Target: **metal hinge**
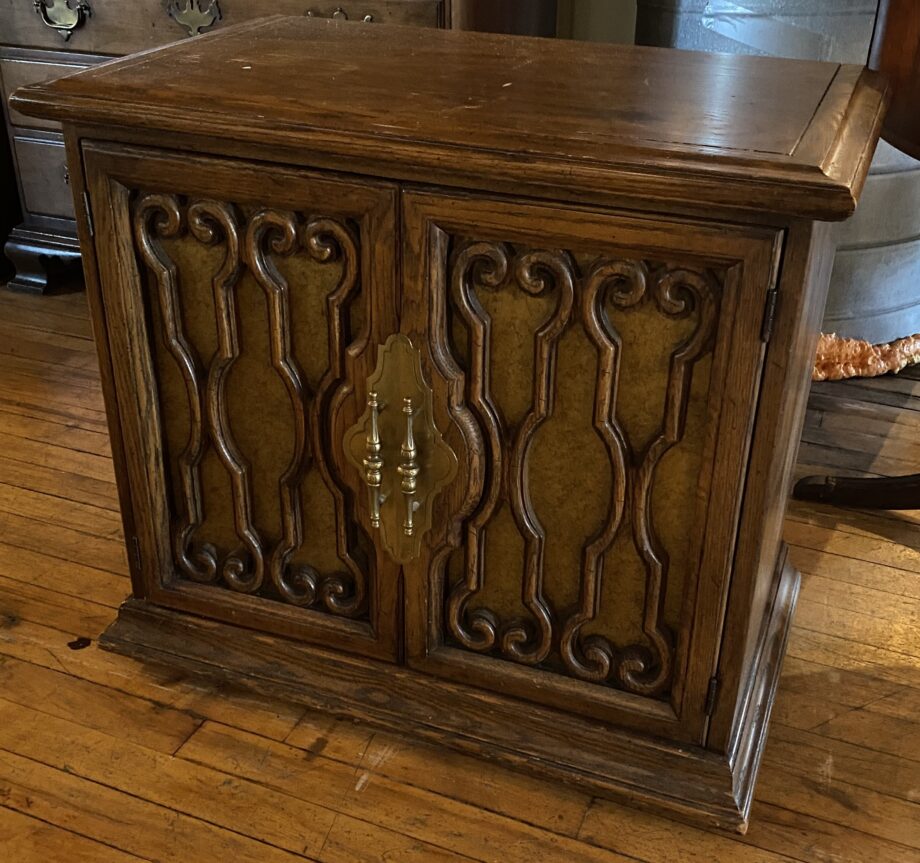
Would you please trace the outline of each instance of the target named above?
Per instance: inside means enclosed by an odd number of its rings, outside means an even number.
[[[88,193],[85,190],[82,195],[83,199],[84,211],[90,236],[95,237],[94,227],[91,205]]]
[[[706,697],[705,708],[705,714],[710,717],[714,712],[719,691],[720,683],[718,677],[712,677],[709,682]]]
[[[761,339],[764,343],[769,342],[772,336],[774,323],[778,302],[778,290],[774,288],[767,292],[765,303],[764,317],[762,322]]]
[[[138,536],[132,536],[132,547],[134,562],[136,568],[138,572],[141,570],[141,554],[139,540]]]

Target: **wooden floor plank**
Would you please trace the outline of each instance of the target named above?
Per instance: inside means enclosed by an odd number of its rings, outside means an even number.
[[[802,572],[809,575],[822,576],[833,579],[845,585],[852,585],[866,588],[895,596],[903,596],[915,600],[920,599],[920,581],[917,572],[907,569],[901,569],[890,565],[878,564],[837,554],[825,549],[806,548],[801,546],[793,546],[790,550],[790,556],[794,565]]]
[[[832,719],[815,729],[815,732],[826,737],[860,746],[872,753],[886,753],[912,763],[915,767],[920,765],[920,727],[915,718],[900,718],[883,714],[867,708],[853,710]],[[920,808],[915,814],[918,832],[920,832]],[[916,802],[920,805],[920,784],[915,789]]]
[[[157,751],[172,754],[197,729],[202,720],[187,712],[170,708],[50,669],[7,656],[0,656],[0,691],[3,699],[19,706],[35,705],[40,716],[33,718],[36,724],[49,724],[52,718],[71,718],[81,726],[106,732],[127,743],[134,743]]]
[[[374,772],[372,764],[361,762],[357,767],[341,764],[316,753],[305,759],[303,750],[231,728],[207,722],[189,739],[177,753],[183,758],[251,780],[314,803],[324,802],[345,816],[366,818],[380,827],[483,861],[501,860],[505,863],[532,863],[536,858],[544,863],[624,862],[630,858],[501,816],[449,798],[391,780]]]
[[[20,613],[27,610],[13,605],[13,614],[19,615],[14,625],[0,628],[0,654],[13,657],[124,693],[146,699],[158,704],[278,740],[284,740],[302,717],[304,709],[286,702],[276,701],[225,685],[206,684],[169,668],[142,664],[128,658],[100,650],[94,641],[84,649],[74,650],[68,647],[75,635],[23,618]],[[11,607],[0,598],[0,614]],[[79,622],[69,628],[81,630]]]
[[[865,536],[826,528],[816,525],[805,525],[793,520],[786,521],[785,536],[789,544],[851,558],[865,563],[880,564],[899,570],[906,570],[914,574],[920,573],[920,548],[913,545],[902,545],[888,538]],[[920,544],[920,537],[913,537],[910,542]]]
[[[77,598],[91,597],[93,601],[115,610],[130,593],[130,585],[126,576],[71,562],[66,567],[66,578],[61,578],[62,565],[60,559],[31,550],[16,547],[0,541],[0,577],[52,591],[60,595]]]
[[[66,861],[70,863],[135,863],[142,860],[152,860],[125,853],[83,836],[6,807],[2,802],[7,793],[0,787],[0,848],[8,861],[19,863],[26,861]]]
[[[35,520],[56,523],[62,527],[89,534],[97,538],[116,540],[119,544],[123,543],[123,532],[120,514],[106,508],[41,493],[0,482],[0,510],[12,514]]]
[[[831,772],[816,776],[797,772],[795,765],[785,764],[781,767],[769,762],[761,771],[758,781],[757,801],[797,812],[813,813],[821,821],[898,846],[903,846],[901,861],[920,863],[920,804],[849,783],[840,779]]]
[[[866,672],[840,669],[808,661],[788,655],[784,664],[782,683],[773,711],[773,722],[795,729],[810,730],[828,721],[834,717],[900,692],[905,688],[903,684],[880,679]]]
[[[33,297],[25,294],[12,294],[0,289],[0,319],[27,329],[37,329],[43,332],[60,334],[90,340],[92,336],[91,327],[85,307],[85,296],[74,294],[78,302],[71,301],[66,295]]]
[[[577,791],[531,778],[459,753],[375,731],[364,725],[308,712],[284,742],[311,753],[321,753],[325,757],[409,785],[440,794],[477,807],[575,838],[590,803],[590,797]]]
[[[44,418],[25,416],[21,413],[0,409],[0,432],[15,437],[56,445],[72,451],[89,453],[111,459],[111,452],[108,435],[104,432],[84,429],[71,422],[52,421]]]
[[[795,802],[790,798],[790,807],[769,804],[757,796],[752,809],[752,825],[744,840],[756,846],[776,850],[796,848],[803,863],[918,863],[920,857],[915,849],[865,833],[851,826],[823,819],[795,807]]]
[[[898,407],[863,401],[849,396],[851,391],[846,384],[831,390],[820,391],[813,387],[809,400],[809,409],[824,411],[838,415],[851,417],[855,420],[863,419],[876,420],[883,420],[912,428],[920,428],[920,411],[905,410]]]
[[[746,844],[742,837],[716,833],[676,822],[654,815],[631,810],[606,800],[596,800],[587,814],[579,834],[582,839],[632,855],[637,859],[653,861],[673,861],[677,863],[792,863],[802,859]]]
[[[394,860],[413,844],[404,837],[390,831],[373,829],[372,825],[247,780],[197,764],[58,718],[48,719],[38,713],[0,700],[0,719],[5,725],[4,747],[15,754],[100,785],[139,798],[210,825],[262,842],[271,847],[326,862],[332,859],[357,859],[364,853],[390,854]],[[467,859],[430,845],[422,845],[432,859],[455,863]],[[326,838],[334,829],[339,849],[335,856],[326,853]],[[54,740],[67,740],[66,752],[54,745]],[[377,846],[360,849],[373,836]]]
[[[117,490],[114,480],[102,480],[60,470],[42,465],[27,464],[0,455],[0,475],[4,484],[75,502],[84,503],[116,513],[120,512]]]
[[[892,621],[878,618],[870,612],[853,611],[836,607],[821,600],[814,601],[807,594],[801,597],[796,612],[795,624],[797,628],[836,636],[850,642],[880,649],[902,658],[902,662],[920,665],[920,645],[916,636],[916,623],[909,619],[902,621]]]
[[[912,759],[850,742],[828,734],[823,727],[811,732],[790,729],[780,723],[774,728],[764,755],[764,764],[807,777],[820,777],[826,781],[839,781],[851,786],[874,791],[916,804],[920,802],[920,753]],[[850,712],[856,714],[864,711],[857,709]]]
[[[84,452],[77,452],[69,449],[11,435],[0,432],[0,450],[5,458],[14,460],[25,464],[42,466],[69,473],[74,473],[110,483],[114,481],[114,472],[110,458]]]
[[[8,544],[53,556],[65,562],[73,561],[117,574],[128,574],[128,567],[126,553],[120,531],[118,536],[100,536],[54,523],[18,515],[0,509],[0,535]]]
[[[63,769],[51,768],[39,762],[0,749],[0,784],[5,790],[4,806],[90,838],[124,852],[155,861],[232,861],[236,863],[301,863],[305,859],[314,859],[282,850],[273,846],[140,798],[82,778]]]
[[[806,425],[802,435],[802,441],[814,445],[849,453],[854,457],[868,459],[871,468],[875,469],[882,460],[903,464],[907,468],[917,461],[918,445],[915,435],[905,434],[901,436],[872,434],[865,428],[860,430],[848,429],[844,435],[837,429],[814,428]]]
[[[11,579],[0,577],[0,631],[13,629],[23,620],[40,623],[59,632],[72,636],[71,640],[81,636],[95,639],[114,619],[112,606],[53,590],[53,586],[45,587]]]
[[[798,658],[844,670],[865,672],[880,679],[908,686],[920,686],[920,663],[906,655],[851,641],[836,635],[802,628],[794,623],[789,642],[788,655]]]
[[[0,394],[5,398],[22,401],[38,405],[52,401],[65,406],[69,409],[92,411],[101,417],[104,413],[101,389],[94,386],[80,385],[80,381],[74,381],[72,385],[68,383],[64,375],[56,376],[50,368],[43,372],[27,373],[3,368],[0,378]],[[0,359],[0,368],[4,365]]]

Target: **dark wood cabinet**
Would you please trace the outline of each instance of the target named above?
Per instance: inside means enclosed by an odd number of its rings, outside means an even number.
[[[745,825],[798,583],[781,541],[781,525],[831,255],[823,219],[845,218],[854,207],[880,126],[885,90],[873,74],[852,67],[393,29],[384,48],[361,23],[270,19],[45,85],[19,90],[13,109],[64,123],[135,591],[104,638],[105,646],[396,728],[607,794],[734,828]],[[202,105],[218,69],[224,88]]]

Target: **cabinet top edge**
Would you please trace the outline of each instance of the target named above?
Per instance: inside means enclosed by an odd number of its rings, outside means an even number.
[[[565,41],[278,16],[240,25],[117,60],[51,82],[18,89],[10,103],[21,113],[73,123],[193,135],[263,146],[269,160],[273,150],[333,151],[354,162],[355,172],[400,178],[399,165],[429,168],[460,186],[479,188],[512,176],[536,186],[570,185],[628,196],[643,185],[653,199],[704,206],[710,204],[825,220],[845,219],[855,208],[878,136],[888,96],[884,79],[862,67],[816,62]]]

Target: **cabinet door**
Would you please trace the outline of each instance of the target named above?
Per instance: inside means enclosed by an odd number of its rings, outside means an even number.
[[[376,347],[395,327],[396,188],[244,162],[86,143],[83,152],[95,230],[99,286],[115,376],[119,429],[127,455],[119,470],[130,501],[136,532],[134,543],[145,596],[159,604],[368,655],[393,659],[397,652],[396,609],[398,566],[378,551],[354,514],[355,485],[340,448],[343,434],[364,408],[356,399],[352,381],[366,379],[375,362]]]
[[[422,353],[422,367],[435,392],[435,424],[459,459],[455,480],[435,502],[432,525],[419,556],[407,563],[407,653],[410,664],[427,672],[676,739],[701,742],[705,734],[707,693],[716,662],[762,360],[764,310],[775,281],[781,234],[772,230],[421,193],[404,194],[404,276],[401,330]]]

